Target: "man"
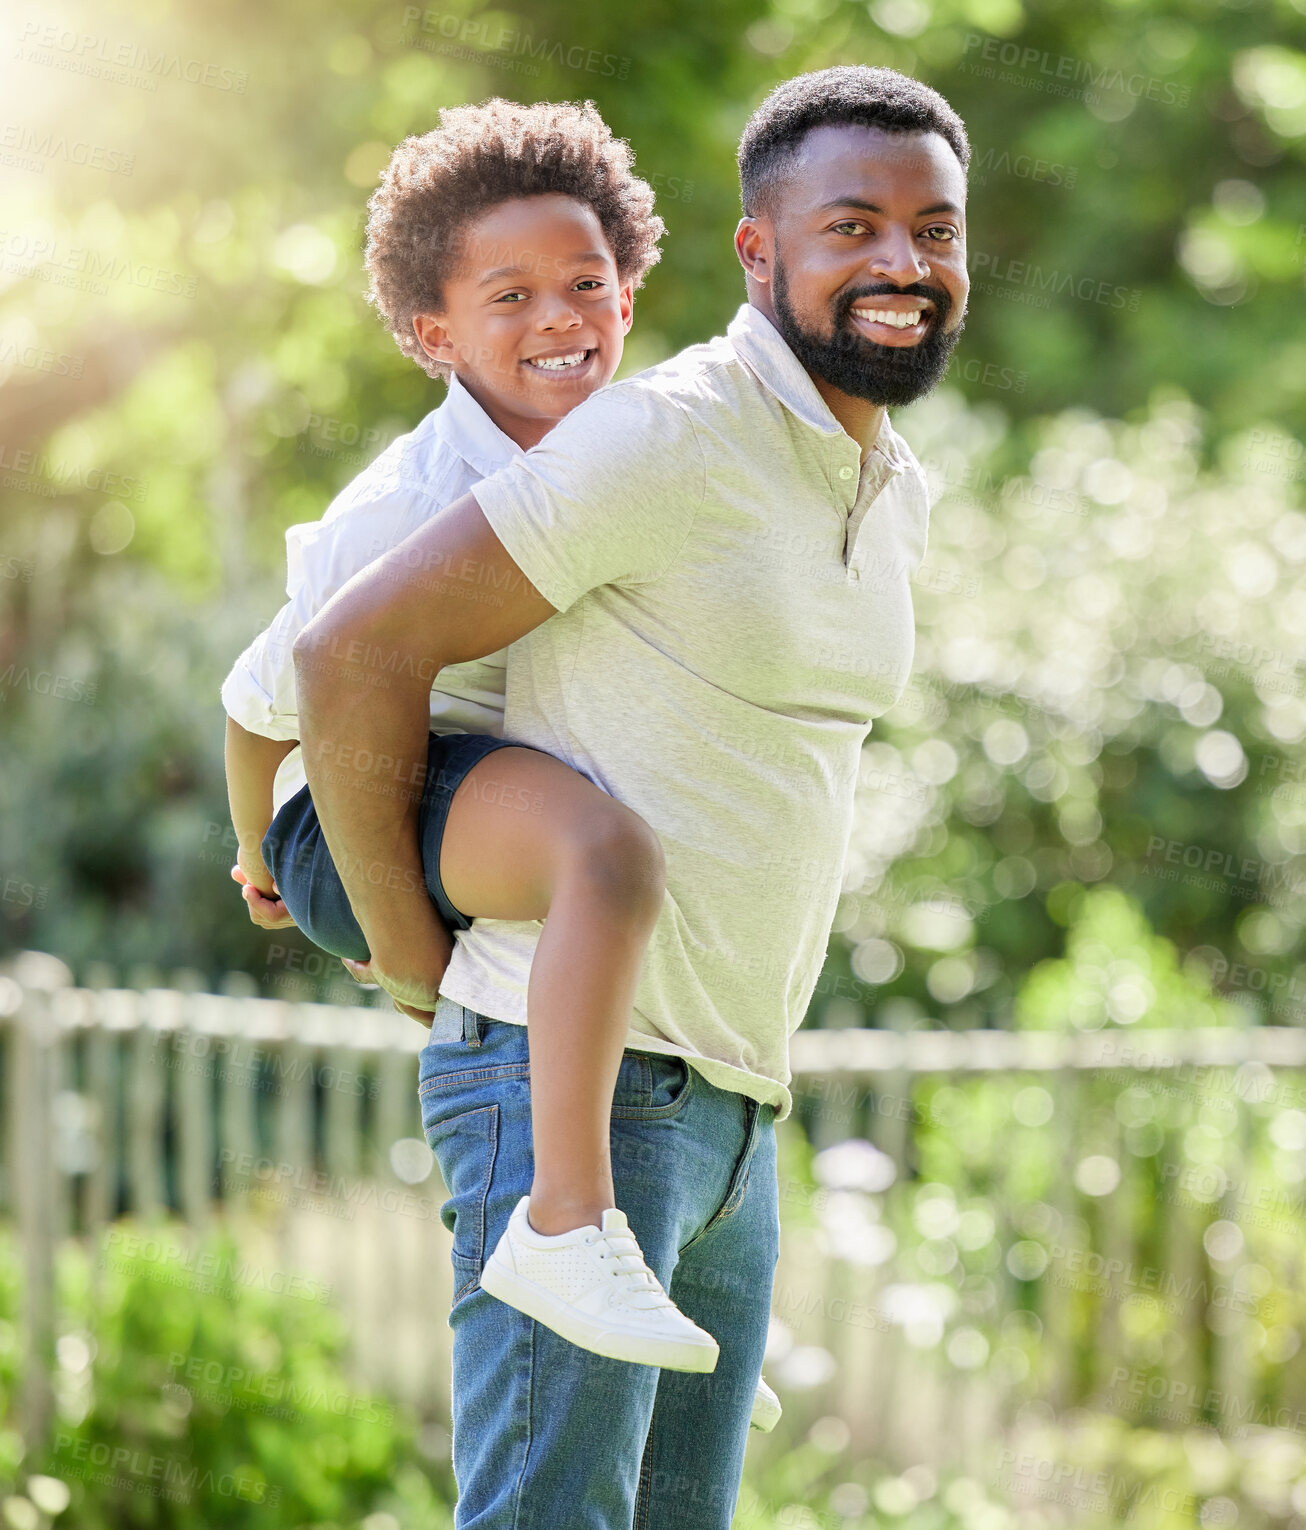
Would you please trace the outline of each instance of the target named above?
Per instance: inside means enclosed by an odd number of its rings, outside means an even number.
[[[734,238],[749,298],[722,337],[587,399],[537,448],[466,495],[340,591],[295,644],[305,768],[338,867],[389,865],[393,875],[344,877],[379,983],[408,1006],[438,1008],[419,1074],[425,1127],[451,1193],[443,1213],[454,1234],[454,1456],[461,1527],[725,1530],[733,1515],[779,1248],[773,1123],[790,1112],[788,1036],[801,1022],[821,967],[839,889],[861,743],[907,683],[914,645],[909,581],[924,556],[928,515],[925,478],[884,411],[925,394],[943,375],[966,309],[966,129],[940,95],[893,71],[845,66],[786,81],[754,113],[739,148],[744,214]],[[531,1177],[525,992],[538,925],[477,921],[453,949],[422,889],[411,789],[426,753],[429,674],[511,644],[504,734],[552,751],[648,820],[666,851],[667,896],[643,969],[612,1113],[612,1161],[618,1196],[650,1264],[683,1312],[717,1338],[721,1359],[710,1377],[663,1371],[589,1355],[485,1295],[475,1277]]]

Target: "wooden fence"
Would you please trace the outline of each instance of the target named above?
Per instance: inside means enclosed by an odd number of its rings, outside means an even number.
[[[76,988],[55,960],[28,954],[0,977],[0,1058],[6,1119],[0,1204],[21,1235],[24,1269],[21,1427],[38,1436],[52,1418],[52,1347],[60,1326],[52,1278],[56,1248],[63,1239],[96,1240],[115,1219],[174,1217],[202,1232],[219,1219],[261,1250],[266,1265],[323,1281],[349,1320],[352,1376],[441,1420],[448,1420],[448,1236],[438,1216],[445,1192],[421,1133],[415,1083],[424,1030],[394,1012],[173,991]],[[1182,1078],[1194,1120],[1215,1098],[1244,1118],[1271,1085],[1283,1099],[1306,1099],[1306,1088],[1285,1082],[1306,1075],[1306,1032],[1274,1028],[1150,1032],[1114,1029],[1090,1034],[802,1030],[791,1040],[797,1110],[781,1133],[784,1248],[776,1280],[777,1374],[794,1420],[840,1412],[882,1457],[920,1460],[928,1436],[953,1464],[980,1463],[1003,1425],[1010,1385],[961,1351],[936,1365],[930,1315],[898,1310],[925,1289],[921,1273],[944,1243],[975,1244],[920,1224],[929,1157],[950,1141],[938,1132],[945,1083],[955,1104],[969,1080],[1005,1080],[1027,1090],[1015,1113],[1052,1113],[1058,1163],[1041,1201],[1068,1231],[1050,1270],[993,1262],[997,1309],[971,1325],[995,1334],[1041,1280],[1043,1343],[1068,1346],[1085,1300],[1095,1303],[1103,1371],[1073,1383],[1107,1400],[1121,1353],[1120,1311],[1148,1285],[1140,1250],[1162,1246],[1171,1281],[1208,1271],[1202,1230],[1229,1212],[1227,1186],[1208,1204],[1168,1195],[1145,1216],[1094,1217],[1104,1198],[1083,1156],[1130,1165],[1129,1152],[1102,1136],[1133,1131],[1126,1113],[1113,1126],[1093,1104],[1141,1083],[1164,1094],[1167,1076]],[[854,1142],[887,1192],[860,1256],[831,1245],[828,1210],[871,1200],[878,1184],[847,1174],[829,1154],[823,1188],[792,1168],[808,1141],[818,1149]],[[1020,1188],[989,1183],[1002,1243],[1054,1246],[1022,1212]],[[1237,1362],[1219,1351],[1205,1363],[1238,1405]],[[1102,1285],[1093,1271],[1136,1273]],[[1153,1184],[1169,1182],[1152,1157]],[[874,1253],[887,1235],[896,1252]]]

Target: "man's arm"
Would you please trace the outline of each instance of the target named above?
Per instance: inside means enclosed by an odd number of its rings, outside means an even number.
[[[468,493],[346,583],[299,634],[293,646],[304,768],[324,834],[372,956],[373,974],[394,997],[431,1009],[452,944],[426,892],[416,831],[417,812],[425,777],[431,687],[441,668],[493,654],[556,614],[504,549],[473,496]]]

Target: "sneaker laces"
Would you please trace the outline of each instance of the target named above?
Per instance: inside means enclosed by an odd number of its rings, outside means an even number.
[[[604,1260],[612,1259],[612,1274],[623,1281],[626,1287],[626,1297],[634,1307],[645,1310],[672,1305],[660,1282],[644,1259],[636,1238],[631,1232],[613,1231],[606,1234],[602,1233],[585,1239],[586,1246],[600,1246],[599,1259]]]

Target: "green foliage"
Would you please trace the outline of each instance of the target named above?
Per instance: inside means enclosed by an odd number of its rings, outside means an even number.
[[[1149,1027],[1187,1028],[1238,1023],[1239,1007],[1213,997],[1208,982],[1195,970],[1181,970],[1172,943],[1153,934],[1137,903],[1115,887],[1103,886],[1081,893],[1066,944],[1066,957],[1039,962],[1025,978],[1015,1006],[1015,1024],[1020,1029],[1095,1030],[1108,1026],[1129,1026],[1144,1019]]]
[[[909,1027],[938,1012],[950,1026],[1006,1025],[1021,973],[1060,950],[1064,929],[1085,888],[1110,880],[1133,898],[1157,932],[1203,963],[1257,1020],[1299,1023],[1306,989],[1296,961],[1306,910],[1301,772],[1306,713],[1301,686],[1306,638],[1292,598],[1306,560],[1306,524],[1294,486],[1273,474],[1249,435],[1230,445],[1224,465],[1202,469],[1203,420],[1188,402],[1159,390],[1145,418],[1123,423],[1072,410],[1025,429],[1026,454],[995,407],[969,408],[947,390],[909,410],[903,427],[937,488],[928,553],[915,590],[918,638],[913,676],[899,703],[876,725],[867,746],[835,942],[822,990],[881,1023]]]
[[[451,1527],[452,1479],[447,1465],[436,1467],[418,1455],[416,1422],[387,1401],[352,1386],[342,1368],[346,1335],[317,1283],[276,1276],[225,1233],[204,1240],[176,1226],[119,1223],[109,1230],[95,1255],[70,1242],[59,1251],[60,1308],[67,1325],[59,1338],[55,1419],[49,1444],[19,1466],[10,1453],[3,1476],[37,1503],[69,1499],[56,1523],[78,1530],[177,1530],[222,1525],[278,1530],[312,1526],[340,1530],[403,1523]],[[13,1301],[12,1251],[7,1249],[5,1296]]]

